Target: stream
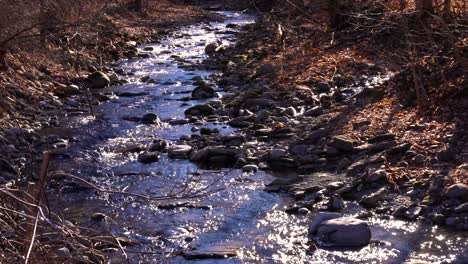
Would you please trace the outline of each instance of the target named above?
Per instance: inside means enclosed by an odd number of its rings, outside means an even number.
[[[210,83],[219,71],[196,66],[206,59],[205,45],[219,39],[230,45],[236,40],[229,24],[243,25],[254,22],[254,16],[232,12],[219,12],[227,18],[224,22],[215,22],[195,25],[181,29],[159,43],[149,44],[139,47],[148,57],[119,62],[117,67],[132,74],[125,76],[129,83],[100,90],[112,99],[95,107],[96,117],[72,116],[63,118],[61,127],[47,130],[47,136],[63,139],[68,145],[62,156],[55,159],[51,170],[62,171],[79,176],[103,188],[153,196],[181,193],[188,196],[200,193],[213,192],[212,194],[194,198],[156,202],[119,194],[104,194],[85,188],[78,182],[67,179],[51,187],[56,190],[49,197],[51,204],[61,204],[61,212],[66,218],[83,225],[104,230],[139,241],[141,245],[128,248],[130,263],[379,263],[468,263],[468,235],[460,231],[452,231],[419,222],[406,222],[383,216],[371,216],[366,219],[371,225],[373,242],[366,247],[347,249],[321,247],[315,251],[310,249],[307,226],[312,215],[289,215],[283,211],[294,199],[289,195],[264,191],[265,184],[273,180],[275,176],[262,171],[255,173],[245,173],[238,169],[204,170],[186,160],[171,159],[164,153],[156,163],[144,164],[137,161],[138,153],[124,152],[133,146],[149,144],[154,138],[162,138],[171,143],[179,142],[182,136],[200,133],[191,131],[194,124],[174,121],[185,119],[184,111],[191,106],[205,102],[208,100],[184,100],[194,88],[193,81],[198,76]],[[149,125],[128,121],[129,117],[140,117],[148,113],[156,113],[162,121],[162,125]],[[197,126],[219,128],[221,134],[228,135],[237,131],[223,122],[206,120]],[[365,211],[356,203],[348,201],[344,214],[356,215]],[[121,253],[110,254],[110,263],[124,263]],[[337,181],[331,174],[316,174],[324,182]],[[106,214],[108,219],[96,222],[91,216],[96,213]],[[147,75],[155,82],[145,83],[139,80]],[[215,258],[219,252],[233,257]]]

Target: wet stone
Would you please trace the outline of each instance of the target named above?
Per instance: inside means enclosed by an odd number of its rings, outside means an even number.
[[[197,99],[197,100],[201,99],[205,99],[212,98],[216,96],[216,94],[215,90],[211,87],[207,85],[201,85],[193,90],[192,93],[192,99]]]
[[[147,113],[149,114],[145,114],[141,119],[141,122],[144,124],[157,124],[159,119],[157,115],[153,113]]]
[[[342,217],[342,214],[338,213],[330,212],[320,212],[316,214],[312,220],[309,225],[309,232],[311,235],[315,235],[318,230],[319,225],[324,222],[328,220],[329,220]]]
[[[454,184],[448,187],[445,193],[445,196],[449,198],[461,199],[465,199],[468,198],[468,185],[463,184],[461,183],[457,183],[459,184]]]
[[[254,165],[246,165],[242,167],[242,170],[245,172],[257,172],[258,170],[258,166]]]
[[[117,92],[116,95],[120,97],[136,97],[149,95],[149,93],[145,92]]]
[[[167,142],[165,140],[161,139],[155,139],[148,148],[149,151],[152,152],[156,151],[161,152],[165,150],[167,146]]]
[[[324,243],[333,245],[342,246],[364,246],[370,243],[371,235],[371,231],[369,225],[365,221],[358,219],[346,217],[341,218],[337,218],[325,221],[318,226],[317,233],[318,240]]]
[[[201,115],[204,116],[208,116],[214,114],[214,109],[212,106],[205,104],[203,105],[198,105],[188,108],[185,112],[186,115],[192,115],[197,116]]]
[[[395,140],[395,135],[391,134],[382,134],[373,137],[368,140],[369,143],[372,144],[384,141],[390,141]]]
[[[139,162],[147,164],[152,163],[159,161],[160,156],[159,152],[145,152],[147,153],[143,153],[138,156],[138,160]]]
[[[203,246],[203,248],[199,248],[191,251],[184,252],[183,257],[187,259],[221,259],[226,258],[233,257],[237,256],[240,245],[234,244],[226,244],[224,245],[211,245]]]
[[[177,159],[181,159],[188,158],[188,156],[192,151],[192,147],[188,145],[172,145],[167,148],[168,156],[171,158]]]
[[[200,134],[205,135],[209,135],[219,133],[219,129],[215,128],[210,128],[202,127],[200,130]]]

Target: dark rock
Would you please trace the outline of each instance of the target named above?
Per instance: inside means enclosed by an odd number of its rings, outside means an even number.
[[[110,83],[111,82],[110,79],[104,72],[96,71],[88,76],[87,78],[87,82],[90,88],[97,89],[103,88],[107,87]]]
[[[273,100],[264,98],[249,98],[244,101],[243,106],[245,109],[249,109],[250,110],[255,111],[267,108],[270,108],[276,104],[277,103]]]
[[[395,155],[399,154],[404,153],[410,149],[411,148],[411,144],[409,143],[403,143],[396,146],[385,151],[384,152],[383,154],[388,155]]]
[[[382,134],[373,137],[368,140],[369,143],[372,144],[384,141],[391,141],[395,140],[395,135],[391,134]]]
[[[18,174],[15,168],[11,163],[4,159],[0,159],[0,176],[4,178],[3,179],[7,181],[16,179]]]
[[[343,182],[332,182],[328,184],[327,183],[326,189],[329,191],[334,191],[345,186],[345,183]]]
[[[56,83],[54,92],[58,97],[63,98],[74,95],[81,94],[81,91],[79,87],[75,85],[67,85]]]
[[[394,147],[397,146],[397,142],[393,140],[391,141],[385,141],[372,144],[369,148],[368,151],[369,154],[373,154],[378,153],[383,151]]]
[[[223,137],[222,141],[224,142],[222,143],[228,146],[235,146],[237,147],[242,145],[246,140],[245,136],[241,135],[230,135]]]
[[[140,81],[144,83],[148,82],[152,79],[151,78],[150,76],[145,76],[141,78],[140,77]]]
[[[374,172],[373,172],[366,177],[365,182],[370,183],[371,183],[382,180],[387,179],[387,174],[385,170],[380,169]]]
[[[353,122],[352,127],[353,125],[353,129],[359,129],[363,127],[369,126],[372,123],[368,120],[360,120],[362,121]]]
[[[280,113],[283,115],[290,116],[294,117],[297,116],[297,112],[295,108],[293,107],[289,107],[285,109]]]
[[[94,213],[93,215],[92,213],[91,219],[97,221],[101,221],[105,219],[106,217],[106,215],[102,213]]]
[[[328,132],[329,131],[324,128],[320,128],[314,131],[309,135],[307,139],[313,143],[319,142],[318,141],[326,136],[327,136]]]
[[[456,184],[454,184],[448,187],[445,193],[445,196],[449,198],[456,199],[461,199],[463,200],[468,198],[468,186],[464,184],[460,183]]]
[[[149,95],[149,93],[147,92],[116,92],[115,94],[120,97],[136,97]]]
[[[211,106],[207,104],[201,104],[203,105],[198,105],[191,107],[185,111],[186,116],[187,115],[200,116],[208,116],[214,114],[214,110],[216,110]]]
[[[213,88],[208,85],[204,84],[206,85],[202,85],[196,88],[192,91],[192,99],[198,99],[196,100],[205,99],[216,97],[216,92]]]
[[[153,163],[159,161],[160,155],[159,157],[159,152],[146,152],[144,153],[139,155],[138,157],[138,161],[142,163],[148,164],[149,163]]]
[[[123,116],[122,119],[125,120],[133,122],[140,122],[142,118],[134,116]]]
[[[167,150],[169,158],[182,159],[187,158],[188,156],[192,151],[193,150],[191,146],[187,145],[172,145],[167,148]]]
[[[239,149],[233,148],[228,148],[220,146],[209,146],[211,147],[206,147],[191,154],[189,159],[194,162],[198,163],[202,166],[210,168],[230,168],[234,166],[238,159]]]
[[[333,195],[330,199],[328,205],[328,209],[333,211],[337,211],[342,210],[345,206],[345,204],[342,198],[338,195]]]
[[[165,140],[161,139],[157,139],[153,140],[152,144],[148,147],[148,151],[153,152],[157,151],[160,152],[164,151],[165,150],[167,146],[167,142]]]
[[[221,46],[221,43],[217,42],[211,42],[213,43],[209,43],[205,48],[205,53],[208,55],[212,55],[216,53],[220,50]]]
[[[351,152],[353,149],[353,141],[350,140],[342,136],[335,136],[337,137],[333,137],[331,141],[328,144],[328,145],[337,149],[344,152]]]
[[[289,158],[280,158],[282,159],[274,160],[270,160],[268,163],[269,166],[272,170],[277,171],[285,171],[294,170],[298,167],[297,166],[294,160]]]
[[[159,120],[158,116],[156,114],[152,113],[147,113],[149,114],[145,114],[141,119],[141,122],[144,124],[157,124]]]
[[[319,93],[329,93],[331,91],[331,87],[330,83],[326,82],[317,82],[315,85],[315,90]]]
[[[353,163],[349,160],[350,159],[344,158],[342,159],[341,159],[336,168],[337,171],[339,171],[344,169]]]
[[[310,109],[303,113],[305,114],[302,115],[306,116],[315,117],[320,115],[323,114],[323,110],[324,111],[322,107],[321,106],[318,106],[314,107]]]
[[[242,167],[242,170],[245,172],[257,172],[258,170],[258,166],[250,164],[248,165],[246,165]]]
[[[202,127],[200,130],[200,134],[205,135],[209,135],[219,133],[219,130],[216,128],[212,128]]]
[[[369,208],[372,208],[377,206],[379,202],[383,200],[387,194],[387,189],[383,188],[381,189],[364,197],[358,202],[362,205]]]
[[[454,210],[455,213],[460,213],[458,214],[464,213],[468,213],[468,203],[463,203],[465,204],[462,204],[456,207]]]

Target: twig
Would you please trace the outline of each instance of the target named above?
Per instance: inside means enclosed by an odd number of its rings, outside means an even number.
[[[28,264],[33,247],[36,235],[39,217],[41,211],[39,208],[41,202],[44,195],[45,184],[47,179],[47,175],[49,164],[50,157],[50,153],[49,152],[45,152],[43,156],[43,161],[41,169],[39,189],[38,189],[36,197],[36,213],[35,217],[33,230],[32,232],[30,244],[27,252],[25,260],[25,264]]]

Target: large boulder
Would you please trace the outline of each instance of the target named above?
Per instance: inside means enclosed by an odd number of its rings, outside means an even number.
[[[339,213],[331,212],[319,212],[313,219],[310,223],[309,226],[309,232],[311,235],[315,235],[321,223],[325,222],[325,221],[333,219],[342,217],[343,216]]]
[[[107,87],[110,83],[111,81],[109,77],[103,72],[99,71],[96,71],[88,76],[87,79],[88,84],[90,88],[97,89],[103,88]]]
[[[318,227],[317,232],[317,236],[320,241],[331,245],[344,246],[364,246],[370,243],[371,235],[371,231],[369,226],[366,222],[362,220],[349,217],[342,217],[325,221],[321,223]]]

